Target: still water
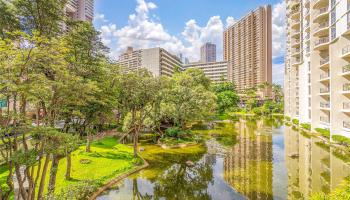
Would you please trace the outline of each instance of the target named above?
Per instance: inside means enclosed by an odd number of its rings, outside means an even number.
[[[102,195],[97,199],[102,200],[156,199],[201,200],[211,199],[215,200],[248,199],[307,199],[314,192],[323,192],[328,193],[339,185],[343,179],[350,175],[350,165],[347,157],[318,139],[299,132],[290,127],[283,125],[282,120],[278,118],[236,118],[229,122],[216,123],[214,127],[208,130],[205,126],[197,126],[194,131],[207,138],[206,144],[179,149],[164,150],[157,146],[145,144],[142,156],[149,162],[150,166],[134,175],[125,179],[109,191]],[[185,161],[193,161],[194,166],[187,166]]]

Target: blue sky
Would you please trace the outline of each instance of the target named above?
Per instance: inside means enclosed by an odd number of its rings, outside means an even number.
[[[285,4],[283,0],[95,0],[95,18],[94,23],[96,28],[102,32],[102,38],[104,43],[111,48],[111,56],[115,58],[129,46],[134,46],[134,48],[147,48],[160,46],[175,54],[182,53],[192,61],[198,60],[199,56],[199,47],[205,42],[209,41],[217,44],[218,56],[218,60],[222,60],[222,32],[226,27],[242,17],[247,13],[261,5],[270,4],[273,6],[273,76],[274,82],[282,84],[283,80],[284,59],[285,45],[285,26],[284,22],[285,10]]]

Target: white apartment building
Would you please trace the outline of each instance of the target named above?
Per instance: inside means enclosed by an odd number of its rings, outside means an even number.
[[[174,72],[177,67],[182,71],[182,62],[177,56],[173,55],[165,50],[161,48],[155,48],[136,50],[134,51],[132,47],[128,47],[127,51],[124,54],[120,55],[117,64],[123,67],[126,72],[133,71],[137,70],[141,68],[145,68],[151,72],[155,76],[159,76],[163,75],[168,76],[172,76]]]
[[[286,0],[287,6],[287,48],[285,72],[285,115],[289,116],[294,119],[299,119],[300,123],[311,123],[312,129],[319,128],[325,128],[330,130],[333,135],[342,135],[350,137],[350,69],[349,65],[350,59],[350,0]]]
[[[191,68],[197,68],[202,69],[205,75],[213,82],[217,83],[224,82],[228,81],[227,74],[228,65],[226,61],[221,61],[223,62],[216,62],[202,63],[204,62],[190,63],[183,66],[185,67],[183,67],[185,70]]]
[[[66,16],[70,18],[70,19],[77,20],[92,22],[94,17],[94,0],[68,0],[67,4],[65,8]]]

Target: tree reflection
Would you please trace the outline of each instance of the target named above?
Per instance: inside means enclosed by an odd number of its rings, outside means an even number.
[[[159,175],[153,184],[153,195],[146,194],[142,195],[139,191],[137,179],[133,179],[133,199],[141,200],[154,199],[175,199],[184,200],[188,199],[195,200],[207,200],[212,199],[207,189],[209,184],[213,184],[213,165],[215,162],[215,157],[212,155],[208,155],[204,157],[192,167],[187,166],[185,163],[181,164],[177,164],[173,165]]]

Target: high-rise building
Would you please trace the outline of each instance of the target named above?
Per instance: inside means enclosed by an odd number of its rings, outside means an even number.
[[[94,0],[69,0],[65,8],[66,16],[73,20],[78,20],[92,22],[94,17]]]
[[[165,50],[161,48],[155,48],[135,50],[135,52],[132,47],[128,47],[127,51],[124,54],[120,55],[117,64],[123,67],[125,72],[133,71],[137,70],[141,68],[145,68],[149,70],[154,76],[159,76],[163,75],[168,76],[172,76],[176,69],[182,70],[182,62],[178,57],[173,55]]]
[[[257,8],[228,28],[224,32],[223,47],[224,45],[224,60],[228,62],[228,77],[230,81],[234,82],[239,93],[251,88],[255,88],[259,85],[265,83],[272,84],[272,40],[271,5]]]
[[[209,43],[206,43],[201,47],[200,52],[201,56],[201,60],[199,60],[203,63],[210,62],[216,62],[216,45],[208,42]]]
[[[183,66],[184,70],[191,68],[195,68],[202,69],[204,73],[211,81],[216,83],[225,82],[227,81],[227,62],[225,61],[221,61],[223,62],[211,62],[205,63],[201,62],[193,63],[186,64]]]
[[[293,119],[298,119],[300,123],[310,123],[313,130],[316,128],[324,128],[329,129],[332,135],[335,134],[350,137],[350,38],[350,1],[346,0],[319,0],[315,1],[305,0],[286,0],[287,6],[287,49],[285,71],[285,115],[289,116]]]

